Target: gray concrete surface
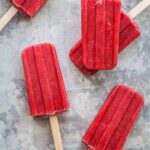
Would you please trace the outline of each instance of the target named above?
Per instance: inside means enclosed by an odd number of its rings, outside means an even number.
[[[143,13],[139,15],[136,19],[141,29],[142,35],[120,54],[118,67],[112,71],[100,71],[94,76],[89,78],[83,75],[70,61],[68,55],[69,50],[80,37],[80,0],[48,0],[46,5],[42,9],[34,18],[30,19],[17,14],[4,30],[0,34],[0,150],[54,150],[53,140],[51,134],[49,123],[47,119],[35,119],[30,116],[26,93],[21,57],[22,50],[27,46],[41,42],[51,42],[56,46],[59,59],[71,107],[70,111],[59,116],[60,127],[64,146],[64,150],[85,150],[86,148],[81,142],[81,137],[85,132],[93,118],[103,103],[111,89],[114,85],[122,83],[131,87],[142,93],[145,98],[145,106],[141,114],[124,147],[124,150],[150,150],[150,7],[146,9]],[[141,0],[123,0],[123,6],[126,11],[130,10]],[[0,16],[5,13],[10,6],[9,0],[0,0]]]

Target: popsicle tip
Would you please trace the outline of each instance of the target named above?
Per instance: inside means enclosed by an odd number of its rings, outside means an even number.
[[[22,55],[23,54],[29,49],[30,49],[35,46],[46,45],[52,47],[50,48],[54,48],[56,47],[52,44],[47,42],[43,43],[35,44],[29,46],[23,49],[25,50],[22,51]]]
[[[140,102],[141,100],[141,105],[144,105],[144,96],[135,90],[131,88],[130,89],[127,85],[121,84],[116,85],[113,89],[116,88],[121,88],[121,87],[129,89],[135,93],[136,93],[136,94],[139,98]]]

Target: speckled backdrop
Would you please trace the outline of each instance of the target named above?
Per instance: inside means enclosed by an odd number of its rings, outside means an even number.
[[[78,71],[76,67],[70,62],[68,55],[69,50],[80,37],[80,0],[48,0],[47,4],[42,9],[34,18],[30,19],[22,16],[19,13],[0,34],[0,150],[54,150],[53,140],[51,134],[49,123],[47,119],[35,119],[30,116],[26,93],[21,57],[22,49],[29,45],[38,43],[39,42],[52,42],[56,46],[61,67],[67,90],[69,100],[71,105],[71,110],[59,117],[60,127],[64,146],[64,150],[85,150],[86,148],[81,142],[81,138],[95,115],[113,86],[120,83],[126,84],[140,92],[145,96],[145,106],[139,118],[124,147],[124,150],[150,150],[150,51],[150,7],[146,9],[143,13],[139,15],[136,19],[142,31],[142,35],[133,43],[120,55],[118,67],[112,71],[100,71],[95,76],[88,78]],[[123,6],[126,11],[128,11],[136,5],[141,0],[123,0]],[[5,13],[10,6],[9,0],[0,0],[0,16]]]

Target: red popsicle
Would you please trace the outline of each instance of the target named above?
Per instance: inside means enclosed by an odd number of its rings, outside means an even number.
[[[34,16],[45,3],[48,0],[10,0],[10,2],[11,2],[13,6],[8,10],[0,20],[0,31],[4,30],[3,29],[9,22],[17,13],[19,11],[21,13],[30,17]]]
[[[20,12],[31,17],[32,16],[34,16],[37,12],[44,4],[46,1],[47,0],[10,0],[12,3],[19,11]]]
[[[125,142],[127,137],[133,126],[143,106],[144,102],[143,98],[140,94],[133,90],[123,85],[119,85],[115,87],[114,87],[112,91],[107,99],[105,103],[98,113],[96,117],[90,126],[83,138],[83,142],[92,150],[121,150]]]
[[[65,88],[62,76],[57,57],[56,52],[54,46],[50,44],[45,43],[43,44],[36,45],[26,48],[23,52],[23,58],[24,70],[26,82],[28,97],[29,104],[32,117],[33,116],[39,116],[45,117],[49,116],[56,115],[65,111],[69,109],[69,105]],[[56,118],[52,117],[50,117],[53,132],[54,131],[56,131],[58,122],[57,122]],[[56,140],[56,147],[60,145],[58,143]],[[53,122],[55,119],[55,123]],[[54,135],[54,139],[55,141],[55,137]]]
[[[120,18],[121,10],[121,1],[119,0],[82,0],[82,38],[83,58],[83,62],[86,67],[86,68],[94,70],[108,70],[112,69],[117,65],[118,59],[119,39]]]
[[[131,19],[130,18],[130,17],[123,12],[121,14],[120,26],[120,30],[119,47],[119,52],[120,52],[125,48],[131,43],[141,34],[139,29],[136,23],[136,22]],[[82,40],[81,40],[71,49],[69,54],[70,58],[72,61],[82,73],[88,76],[90,76],[96,73],[98,71],[92,70],[91,70],[85,67],[82,60],[83,60],[82,53]]]
[[[23,53],[23,58],[24,68],[27,86],[29,103],[32,116],[47,116],[52,115],[63,112],[69,108],[67,97],[63,80],[59,66],[54,46],[53,46],[49,44],[40,44],[38,45],[32,46],[25,49]]]

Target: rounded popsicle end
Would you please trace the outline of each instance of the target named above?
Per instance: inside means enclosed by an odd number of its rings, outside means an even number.
[[[77,51],[81,46],[82,48],[82,40],[80,40],[70,49],[69,54],[70,60],[71,58],[71,57],[76,51],[77,53]],[[81,55],[82,55],[82,54],[81,53]]]
[[[31,51],[33,48],[34,47],[38,46],[36,47],[44,45],[49,46],[52,50],[55,49],[54,45],[50,43],[40,43],[38,44],[32,45],[25,48],[22,52],[22,56],[23,58],[26,54],[26,52]]]
[[[96,66],[92,64],[85,62],[87,61],[83,59],[83,63],[86,68],[90,70],[94,70],[96,71],[100,70],[98,71],[103,70],[104,72],[104,70],[108,71],[106,70],[112,70],[116,68],[118,64],[118,62],[116,62],[116,63],[112,65],[108,64],[110,65],[105,64],[98,66],[99,65]]]
[[[121,84],[116,85],[113,89],[118,88],[122,88],[131,89],[129,90],[136,94],[137,98],[143,107],[144,103],[144,99],[143,95],[139,93],[133,89],[128,87],[128,86]]]

